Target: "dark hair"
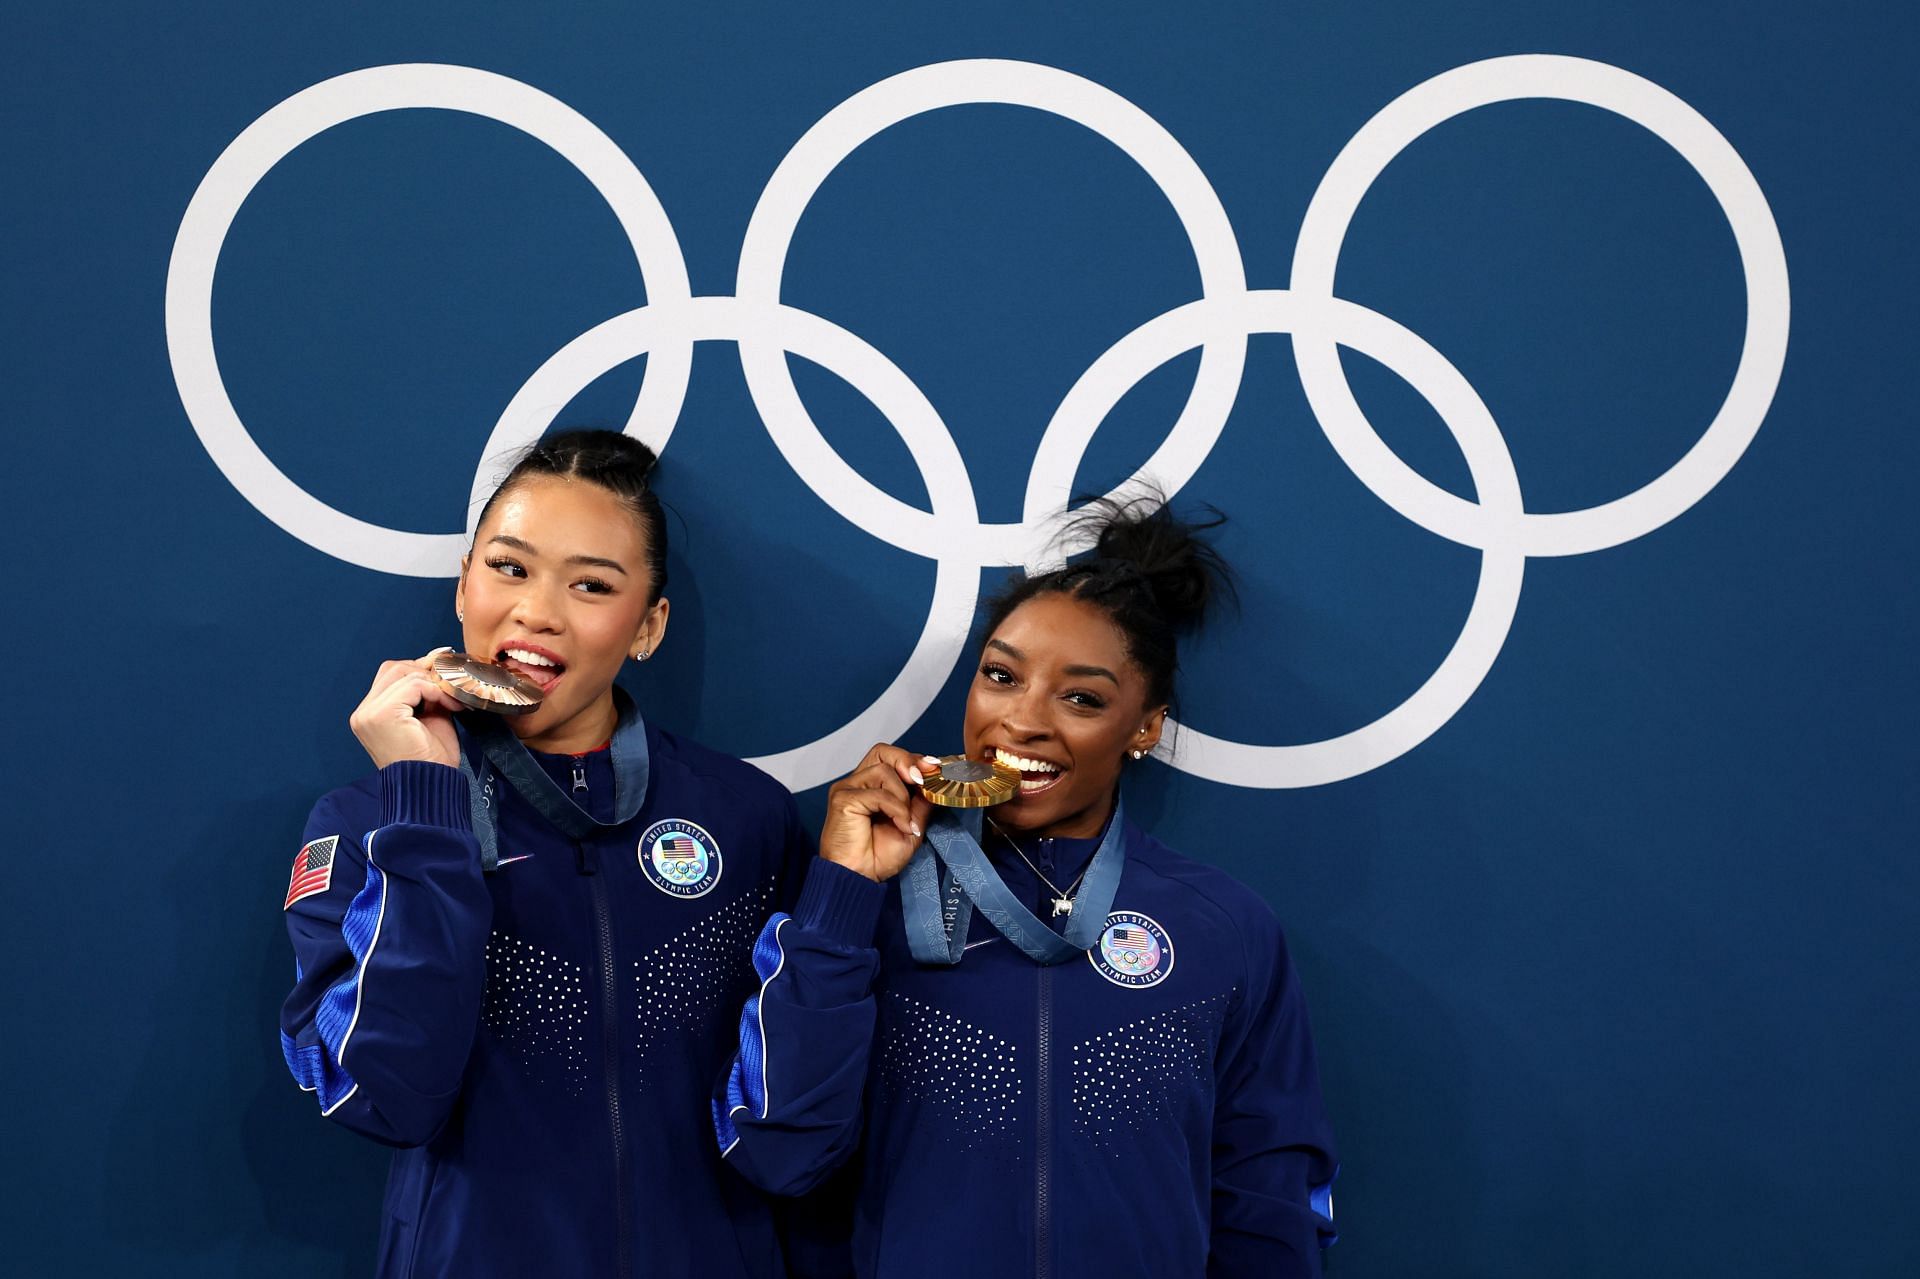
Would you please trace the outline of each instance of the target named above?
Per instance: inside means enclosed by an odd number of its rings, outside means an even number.
[[[495,502],[526,479],[541,476],[586,480],[607,490],[631,510],[642,529],[650,579],[649,606],[658,601],[667,583],[667,533],[661,504],[649,482],[658,461],[656,453],[644,443],[620,432],[602,429],[569,429],[541,438],[520,455],[483,506],[475,529],[482,525]]]
[[[1095,498],[1081,507],[1061,532],[1064,541],[1093,544],[1091,557],[1050,572],[1014,580],[988,603],[981,644],[1022,604],[1039,595],[1061,592],[1101,607],[1126,638],[1128,654],[1147,676],[1149,707],[1171,703],[1178,666],[1177,635],[1199,627],[1215,602],[1237,600],[1232,571],[1214,547],[1198,535],[1225,522],[1225,517],[1209,508],[1209,519],[1190,523],[1172,514],[1160,492],[1151,489],[1126,499]]]

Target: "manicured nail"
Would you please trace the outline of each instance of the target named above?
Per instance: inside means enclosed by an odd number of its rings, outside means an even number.
[[[924,783],[924,778],[920,771],[916,768],[909,768],[908,775],[912,782],[917,785]]]
[[[921,827],[916,823],[910,823],[910,829],[916,838],[922,837],[923,833]]]

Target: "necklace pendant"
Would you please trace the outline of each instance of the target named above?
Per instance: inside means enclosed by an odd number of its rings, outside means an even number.
[[[1070,898],[1062,896],[1052,899],[1052,916],[1056,918],[1065,915],[1071,916],[1073,908],[1073,902]]]

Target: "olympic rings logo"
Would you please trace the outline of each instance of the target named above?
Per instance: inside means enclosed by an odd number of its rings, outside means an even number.
[[[664,451],[685,397],[696,342],[736,343],[753,403],[780,452],[814,493],[871,536],[935,562],[931,612],[903,669],[878,699],[843,726],[805,745],[752,761],[797,790],[830,781],[872,741],[897,738],[928,708],[963,650],[985,566],[1046,564],[1052,525],[1097,426],[1133,385],[1172,358],[1199,348],[1196,384],[1168,436],[1141,469],[1172,495],[1194,475],[1228,421],[1252,334],[1290,334],[1310,407],[1336,452],[1373,494],[1417,526],[1482,553],[1478,582],[1463,631],[1430,677],[1402,704],[1368,725],[1323,741],[1277,747],[1228,741],[1185,726],[1172,765],[1225,783],[1256,788],[1308,787],[1350,778],[1397,758],[1432,735],[1462,707],[1489,671],[1514,619],[1527,558],[1594,552],[1635,539],[1681,515],[1725,477],[1758,431],[1778,385],[1789,333],[1789,289],[1784,250],[1766,198],[1737,152],[1709,122],[1669,91],[1615,66],[1571,57],[1529,54],[1470,63],[1415,86],[1369,120],[1336,157],[1311,199],[1298,236],[1288,289],[1249,289],[1232,226],[1212,186],[1182,146],[1148,114],[1109,89],[1054,67],[997,59],[925,65],[874,84],[834,108],[800,138],[771,176],[744,234],[735,296],[695,296],[669,217],[643,175],[601,130],[557,99],[513,79],[467,67],[424,64],[375,67],[329,79],[290,97],[249,125],[216,160],[186,208],[169,265],[166,330],[178,392],[201,443],[239,493],[288,533],[334,557],[382,572],[451,577],[471,533],[421,534],[367,524],[297,487],[254,442],[224,389],[211,333],[212,284],[221,248],[241,204],[270,169],[304,141],[357,116],[417,107],[461,111],[503,122],[545,143],[575,166],[609,204],[629,240],[642,275],[648,304],[603,322],[559,348],[505,405],[481,456],[491,457],[539,438],[562,406],[607,370],[645,353],[646,377],[625,430]],[[1622,115],[1665,141],[1699,173],[1729,221],[1742,263],[1748,316],[1738,365],[1723,402],[1696,443],[1671,469],[1636,491],[1597,506],[1563,513],[1528,512],[1503,434],[1473,388],[1439,352],[1396,321],[1333,294],[1340,248],[1359,202],[1387,165],[1422,133],[1475,107],[1532,97],[1585,103]],[[855,333],[780,301],[783,264],[800,217],[828,175],[860,145],[895,124],[938,108],[982,102],[1048,111],[1092,130],[1123,150],[1160,187],[1190,238],[1202,296],[1141,325],[1093,361],[1056,408],[1038,446],[1019,523],[982,523],[962,456],[937,410],[897,365]],[[832,449],[811,418],[787,369],[789,353],[825,367],[868,398],[905,441],[931,498],[928,513],[877,489]],[[1384,444],[1355,401],[1336,355],[1342,345],[1382,363],[1428,400],[1452,433],[1467,462],[1477,499],[1455,497],[1412,470]],[[475,475],[475,510],[489,479]]]

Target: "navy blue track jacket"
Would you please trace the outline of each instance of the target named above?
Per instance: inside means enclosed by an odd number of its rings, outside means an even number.
[[[959,966],[920,966],[909,953],[897,890],[816,858],[795,909],[768,922],[753,956],[763,986],[744,1008],[738,1054],[713,1107],[717,1135],[728,1162],[769,1192],[794,1195],[821,1183],[843,1162],[857,1165],[851,1267],[863,1279],[898,1279],[930,1273],[1034,1277],[1109,1274],[1255,1279],[1319,1275],[1322,1244],[1332,1240],[1333,1143],[1322,1104],[1305,1005],[1274,914],[1256,895],[1223,872],[1182,857],[1129,823],[1124,872],[1100,942],[1084,958],[1042,967],[1004,940],[978,912]],[[1049,880],[1067,886],[1092,854],[1096,840],[1041,840],[1022,845]],[[985,848],[1010,889],[1044,920],[1049,892],[1000,839]]]
[[[418,1276],[689,1276],[766,1279],[785,1272],[767,1201],[722,1165],[712,1141],[707,1099],[727,1064],[740,1003],[755,987],[748,948],[769,914],[792,898],[813,846],[785,789],[750,766],[648,726],[648,791],[635,820],[578,843],[554,829],[502,779],[486,789],[498,832],[498,869],[484,875],[470,820],[468,780],[456,768],[405,761],[323,797],[312,811],[288,896],[286,920],[297,957],[297,982],[281,1013],[281,1041],[292,1074],[333,1121],[397,1149],[386,1194],[378,1273],[384,1279]],[[606,750],[579,756],[533,756],[580,805],[604,821],[613,818],[613,766]]]

